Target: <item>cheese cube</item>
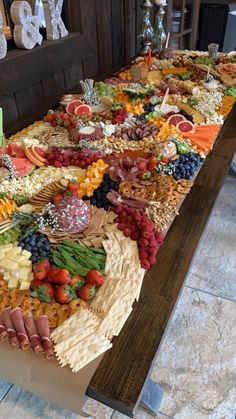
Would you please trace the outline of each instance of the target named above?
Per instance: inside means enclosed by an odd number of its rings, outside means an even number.
[[[28,267],[26,268],[31,269],[32,265],[32,262],[24,257],[24,260],[23,260],[19,263],[20,267]]]
[[[13,249],[13,244],[11,243],[7,244],[5,244],[0,246],[0,251],[7,252],[12,249]]]
[[[21,254],[25,256],[26,259],[30,259],[31,255],[31,252],[27,251],[28,250],[23,250]]]
[[[0,261],[0,264],[1,268],[11,271],[17,271],[18,269],[18,265],[17,263],[6,258],[6,259]]]
[[[4,253],[0,253],[0,260],[1,260],[5,258],[5,254]]]
[[[9,280],[8,284],[8,288],[11,289],[17,288],[19,284],[19,282],[17,278],[13,278]]]
[[[12,277],[12,276],[11,272],[7,271],[8,272],[4,272],[3,277],[4,280],[8,282]]]
[[[28,290],[30,287],[30,281],[26,280],[23,280],[20,285],[20,290]]]
[[[27,268],[23,267],[25,268],[21,268],[20,267],[18,276],[21,283],[24,280],[28,280],[29,282],[29,277],[31,273],[31,271],[26,267]]]
[[[10,253],[9,251],[9,256],[8,256],[12,261],[13,259],[17,261],[17,256],[19,256],[21,252],[21,248],[20,247],[15,247],[17,248],[13,248],[11,251]]]

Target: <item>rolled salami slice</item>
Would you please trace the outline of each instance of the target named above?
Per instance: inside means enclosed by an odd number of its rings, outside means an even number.
[[[20,307],[15,307],[11,312],[11,318],[15,329],[17,333],[19,343],[20,347],[22,350],[26,350],[30,348],[30,343],[24,323],[22,312]]]
[[[19,344],[16,331],[13,324],[11,317],[11,307],[5,307],[1,312],[1,318],[6,329],[8,334],[9,340],[12,346],[18,346]]]
[[[7,330],[4,325],[2,320],[0,316],[0,342],[4,342],[8,340],[8,335]]]
[[[48,318],[46,315],[42,315],[37,319],[36,320],[37,329],[42,341],[45,354],[46,358],[49,359],[53,358],[54,356],[53,344],[50,337],[50,330]]]
[[[40,337],[39,337],[35,321],[31,312],[29,313],[28,313],[23,317],[24,319],[24,323],[29,337],[32,347],[33,351],[38,355],[42,354],[44,351],[44,350]]]

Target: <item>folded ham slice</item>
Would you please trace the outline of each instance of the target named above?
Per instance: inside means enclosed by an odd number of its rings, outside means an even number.
[[[0,316],[0,342],[4,342],[8,340],[8,334],[6,329]]]
[[[41,316],[37,319],[36,320],[37,329],[40,337],[41,337],[45,354],[46,358],[49,359],[53,358],[54,356],[53,344],[50,338],[50,330],[48,318],[46,315],[42,315],[44,316]]]
[[[39,337],[35,321],[31,312],[30,312],[24,316],[24,323],[30,340],[32,347],[33,351],[38,355],[42,354],[44,351],[44,350],[40,337]]]
[[[6,329],[8,334],[9,340],[12,346],[18,346],[19,344],[16,331],[15,331],[13,323],[11,317],[11,307],[5,307],[1,312],[1,318]]]
[[[17,333],[19,344],[21,349],[24,350],[28,349],[30,348],[30,344],[26,329],[25,328],[22,312],[20,307],[15,307],[11,312],[11,318],[15,329]]]

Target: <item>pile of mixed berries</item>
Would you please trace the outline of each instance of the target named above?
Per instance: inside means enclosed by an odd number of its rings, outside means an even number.
[[[62,150],[58,148],[51,148],[48,153],[46,157],[48,161],[48,165],[51,165],[56,167],[60,167],[75,166],[85,169],[93,163],[100,159],[102,155],[101,151],[78,149],[64,149]]]
[[[104,174],[103,181],[97,189],[95,189],[93,194],[91,198],[90,199],[91,204],[96,206],[98,208],[103,208],[106,210],[108,210],[111,204],[110,203],[106,196],[110,191],[115,190],[113,191],[118,191],[119,187],[118,183],[112,180],[108,174]]]

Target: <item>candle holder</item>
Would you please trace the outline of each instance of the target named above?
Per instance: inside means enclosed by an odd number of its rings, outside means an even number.
[[[154,52],[159,53],[163,51],[164,50],[167,37],[164,29],[163,20],[165,13],[163,5],[156,5],[155,8],[156,8],[155,19],[154,37],[153,40],[153,48]]]
[[[140,35],[138,37],[139,40],[141,45],[141,49],[139,53],[141,56],[146,55],[150,48],[151,48],[154,35],[154,31],[150,20],[150,13],[151,9],[153,6],[150,0],[144,0],[142,6],[141,4],[142,16],[142,27]]]

